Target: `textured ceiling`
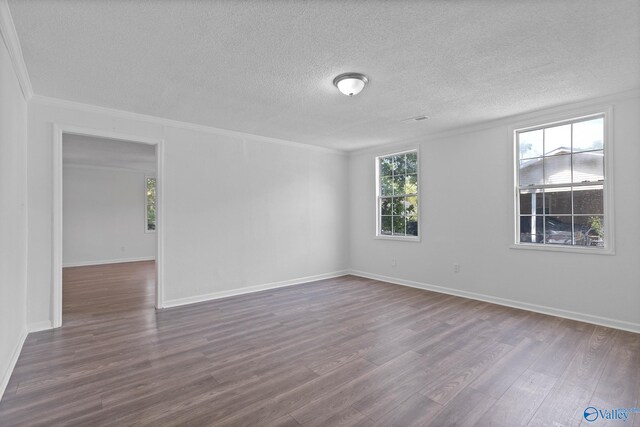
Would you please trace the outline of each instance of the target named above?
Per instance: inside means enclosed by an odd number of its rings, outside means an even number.
[[[113,167],[148,172],[154,172],[156,168],[155,146],[139,143],[135,143],[117,140],[69,134],[65,134],[63,138],[63,161],[65,165],[71,164],[76,165],[106,167]]]
[[[9,3],[35,94],[289,140],[347,150],[418,137],[533,110],[640,88],[640,2],[636,0],[542,0],[392,1],[152,1],[9,0]],[[370,77],[370,84],[358,97],[346,98],[331,85],[333,77],[347,71],[363,72]],[[402,124],[404,118],[426,114],[431,119]]]

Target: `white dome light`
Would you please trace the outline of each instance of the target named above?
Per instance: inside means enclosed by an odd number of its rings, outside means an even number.
[[[345,73],[336,77],[333,82],[336,87],[344,94],[348,96],[352,96],[356,95],[362,91],[368,82],[368,78],[364,75],[359,73]]]

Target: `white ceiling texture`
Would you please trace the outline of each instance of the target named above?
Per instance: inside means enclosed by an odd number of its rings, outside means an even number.
[[[417,138],[524,112],[640,88],[640,0],[563,0],[311,1],[79,0],[8,0],[35,94],[249,133],[346,150]],[[349,98],[339,93],[331,82],[336,75],[350,71],[366,73],[371,82],[359,96]],[[431,119],[403,124],[401,120],[422,114]]]

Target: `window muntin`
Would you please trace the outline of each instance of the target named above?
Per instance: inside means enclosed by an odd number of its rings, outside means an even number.
[[[538,245],[605,248],[607,244],[605,209],[605,136],[604,113],[530,129],[515,131],[517,158],[516,163],[517,197],[517,229],[516,242]]]
[[[156,232],[156,178],[149,177],[145,177],[145,232]]]
[[[412,150],[384,156],[376,157],[377,177],[377,228],[376,235],[382,237],[390,237],[412,239],[418,239],[418,219],[419,215],[418,208],[418,188],[419,184],[418,173],[418,150]]]

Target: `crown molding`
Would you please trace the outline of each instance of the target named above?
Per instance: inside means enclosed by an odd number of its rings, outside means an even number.
[[[144,122],[169,127],[218,135],[282,145],[303,149],[318,151],[332,154],[347,155],[347,151],[324,147],[287,140],[220,128],[143,114],[71,101],[39,95],[35,95],[30,99],[30,103],[46,106],[76,110],[91,113],[111,116],[112,117]]]
[[[18,37],[10,11],[7,0],[0,0],[0,33],[5,44],[8,52],[23,95],[27,102],[34,96],[34,94],[22,53],[22,51]]]
[[[553,106],[479,123],[445,131],[429,134],[425,134],[418,137],[395,141],[369,147],[348,151],[347,154],[351,156],[373,153],[378,153],[382,150],[393,151],[399,147],[447,138],[491,129],[503,126],[512,126],[516,123],[520,123],[556,114],[561,114],[572,111],[577,109],[581,109],[624,101],[630,99],[640,98],[640,89],[636,88],[630,90],[581,101]]]

